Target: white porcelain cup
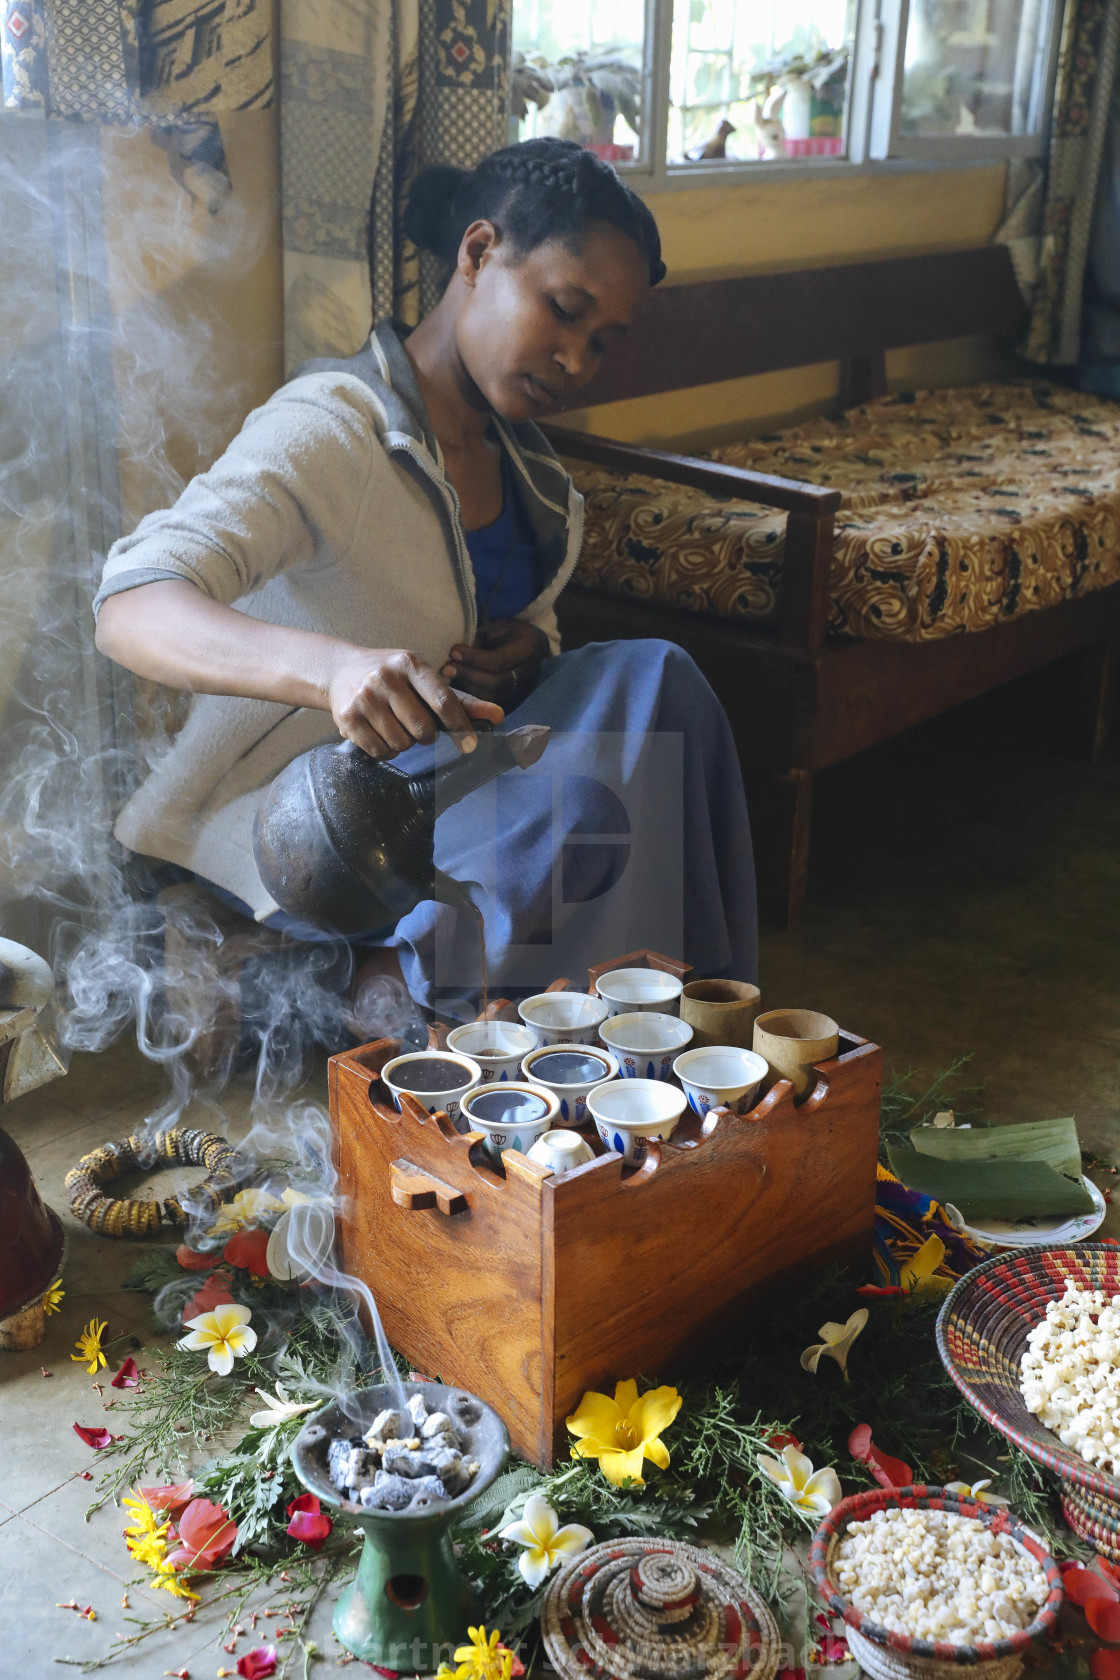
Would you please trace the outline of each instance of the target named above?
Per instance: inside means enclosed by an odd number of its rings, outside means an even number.
[[[544,1086],[555,1093],[560,1102],[560,1115],[564,1124],[582,1124],[586,1118],[586,1098],[596,1086],[619,1076],[619,1065],[616,1057],[607,1050],[579,1043],[561,1043],[539,1046],[527,1054],[520,1067],[525,1079]],[[602,1071],[593,1078],[553,1077],[546,1066],[550,1057],[576,1057],[583,1061],[598,1063]],[[544,1071],[536,1071],[544,1063]]]
[[[484,1133],[484,1147],[496,1161],[504,1150],[511,1149],[527,1154],[538,1139],[556,1126],[559,1116],[559,1103],[554,1093],[544,1087],[523,1081],[492,1084],[470,1092],[462,1107],[462,1116],[469,1129]],[[527,1108],[537,1112],[527,1113]]]
[[[381,1076],[392,1095],[397,1108],[401,1109],[400,1096],[406,1092],[414,1097],[431,1113],[443,1110],[454,1120],[458,1112],[462,1098],[481,1081],[482,1073],[478,1063],[463,1054],[452,1051],[407,1051],[384,1064]],[[419,1063],[434,1063],[438,1061],[457,1063],[463,1067],[463,1082],[454,1088],[432,1091],[423,1089],[423,1073],[409,1067],[404,1083],[396,1078],[396,1072],[406,1064]]]
[[[765,1058],[746,1048],[732,1046],[711,1046],[689,1050],[676,1058],[673,1069],[694,1111],[702,1116],[714,1107],[727,1107],[733,1114],[743,1115],[752,1107],[768,1068]]]
[[[614,1016],[603,1024],[599,1033],[600,1042],[618,1059],[620,1076],[627,1079],[672,1080],[673,1060],[692,1042],[693,1028],[675,1016],[652,1012],[639,1012]]]
[[[466,1023],[452,1030],[447,1036],[448,1047],[471,1058],[480,1066],[482,1084],[498,1081],[516,1080],[520,1074],[522,1061],[526,1054],[537,1046],[538,1036],[533,1029],[518,1023],[491,1021]]]
[[[671,1014],[677,1014],[683,984],[681,980],[665,972],[649,968],[625,968],[607,972],[595,984],[599,995],[609,1003],[611,1015],[650,1011]]]
[[[593,1150],[577,1132],[565,1129],[558,1129],[547,1132],[534,1143],[527,1153],[529,1158],[538,1164],[549,1168],[556,1174],[564,1173],[595,1158]]]
[[[614,1081],[596,1088],[588,1098],[588,1107],[600,1136],[607,1147],[620,1153],[628,1164],[639,1165],[645,1159],[650,1141],[668,1139],[687,1104],[683,1091],[656,1079],[635,1078]]]
[[[608,1015],[609,1005],[602,999],[587,993],[567,991],[538,994],[527,999],[519,1005],[518,1012],[523,1022],[537,1033],[540,1044],[573,1043],[590,1043],[594,1041],[597,1030]]]

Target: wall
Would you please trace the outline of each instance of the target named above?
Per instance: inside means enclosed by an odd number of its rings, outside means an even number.
[[[676,191],[647,198],[659,224],[670,282],[988,244],[1003,215],[1005,165],[961,170],[933,170],[751,183]],[[651,443],[674,439],[696,443],[713,442],[753,422],[756,428],[822,411],[837,394],[838,365],[829,363],[581,410],[565,416],[565,424],[626,440]],[[892,352],[887,361],[891,386],[941,385],[996,376],[1003,367],[1003,356],[989,340],[971,339]]]

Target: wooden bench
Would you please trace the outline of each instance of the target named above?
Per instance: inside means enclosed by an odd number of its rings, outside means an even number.
[[[763,913],[783,926],[796,923],[805,898],[814,774],[926,719],[1072,652],[1084,650],[1090,751],[1102,745],[1113,644],[1120,635],[1120,583],[1013,619],[992,629],[922,642],[842,639],[828,635],[829,591],[838,491],[552,426],[548,435],[562,456],[702,489],[716,499],[741,498],[787,512],[787,525],[778,624],[761,627],[569,586],[558,605],[565,647],[616,637],[663,637],[692,654],[728,711],[752,793]],[[1026,314],[1005,247],[992,246],[935,255],[692,283],[655,290],[638,325],[579,398],[581,407],[659,393],[838,359],[842,369],[840,406],[845,409],[886,393],[885,351],[989,332],[1014,340],[1023,329]]]

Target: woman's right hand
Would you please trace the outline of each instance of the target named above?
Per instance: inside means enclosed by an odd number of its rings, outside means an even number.
[[[505,714],[500,706],[455,691],[427,662],[405,649],[375,650],[352,648],[343,652],[329,682],[330,709],[340,733],[376,759],[392,758],[418,742],[433,742],[440,724],[454,735],[461,751],[470,752],[478,743],[471,725],[472,718],[500,724]]]

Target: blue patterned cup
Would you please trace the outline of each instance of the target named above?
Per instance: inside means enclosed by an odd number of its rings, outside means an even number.
[[[552,1091],[559,1100],[561,1120],[565,1126],[582,1124],[586,1117],[586,1098],[597,1086],[619,1077],[620,1070],[617,1059],[608,1051],[587,1045],[563,1042],[553,1045],[543,1045],[529,1052],[522,1061],[522,1071],[525,1078]]]
[[[628,1164],[639,1165],[645,1160],[650,1140],[666,1140],[675,1128],[686,1105],[684,1093],[675,1087],[654,1079],[635,1078],[610,1082],[595,1089],[586,1101],[600,1137],[608,1148],[619,1152]]]
[[[500,1160],[502,1150],[511,1149],[527,1154],[536,1141],[558,1124],[559,1104],[554,1092],[524,1081],[483,1085],[472,1091],[462,1105],[462,1117],[471,1130],[483,1133],[485,1148],[494,1160]]]
[[[711,1046],[690,1050],[676,1058],[673,1068],[694,1111],[703,1117],[712,1107],[725,1107],[738,1116],[748,1112],[768,1071],[767,1061],[755,1052],[735,1046]]]
[[[612,1016],[641,1012],[658,1012],[664,1014],[678,1013],[683,984],[680,979],[663,971],[646,967],[616,969],[604,974],[596,983],[597,993],[608,1003]]]
[[[518,1005],[518,1013],[522,1021],[535,1032],[540,1045],[563,1043],[593,1043],[598,1029],[609,1013],[609,1005],[601,998],[587,993],[568,991],[538,993]]]
[[[533,1029],[518,1023],[499,1021],[480,1021],[461,1025],[447,1034],[447,1043],[451,1049],[474,1060],[480,1067],[482,1084],[518,1079],[521,1069],[522,1059],[538,1045],[538,1035]]]
[[[637,1012],[614,1016],[603,1023],[599,1033],[600,1042],[617,1058],[621,1078],[669,1081],[673,1078],[673,1060],[692,1042],[693,1028],[677,1017],[654,1012]]]

